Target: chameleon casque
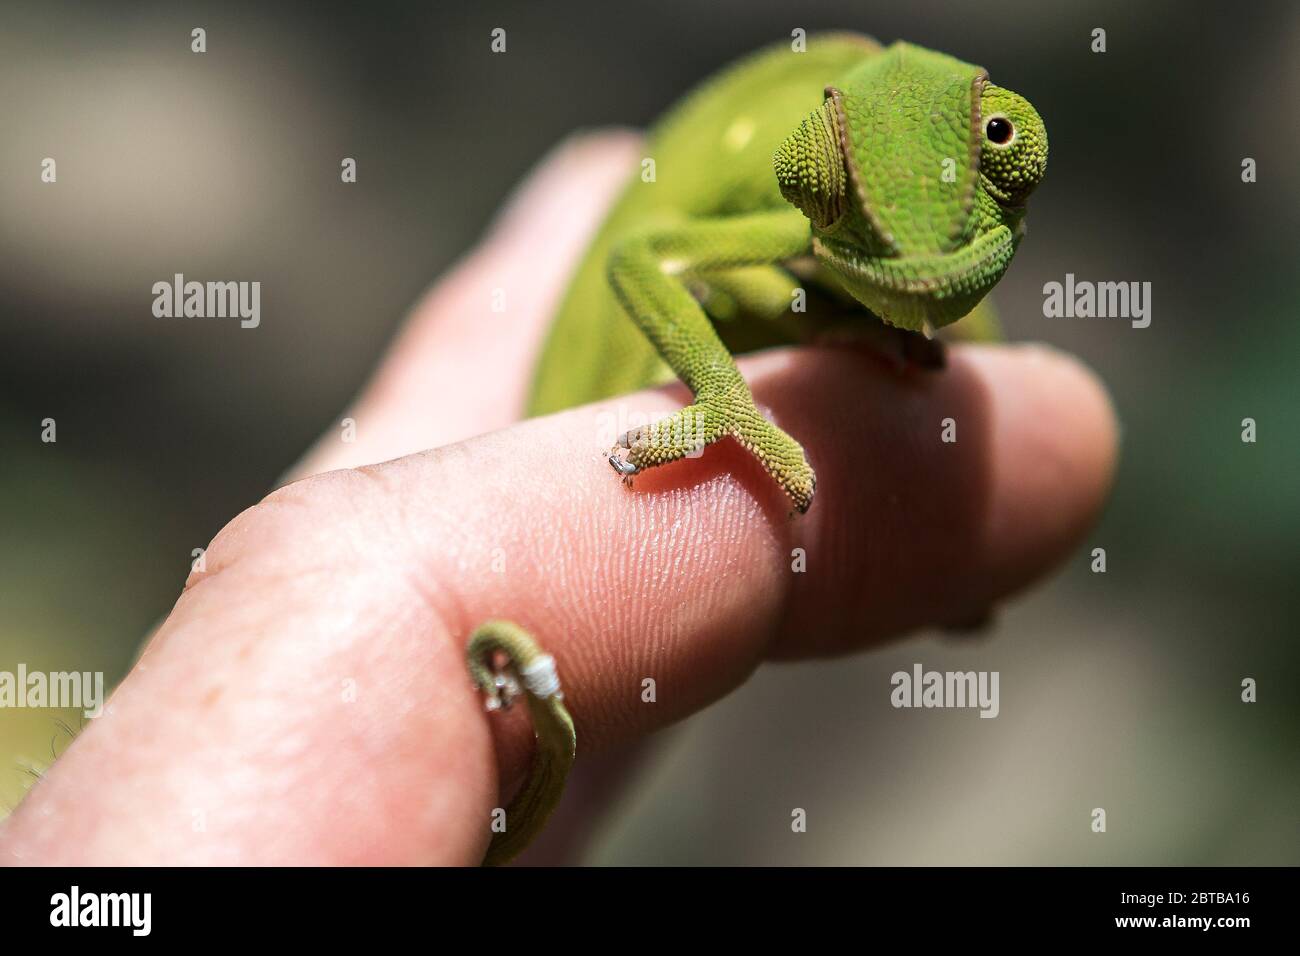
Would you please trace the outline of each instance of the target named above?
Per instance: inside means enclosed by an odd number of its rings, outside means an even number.
[[[645,153],[656,164],[653,182],[635,174],[606,218],[567,290],[535,373],[528,412],[535,416],[679,378],[694,394],[693,405],[621,437],[609,464],[624,477],[680,458],[729,435],[755,455],[801,514],[814,502],[815,476],[799,443],[761,415],[732,357],[734,352],[803,341],[850,327],[896,337],[904,356],[924,365],[943,364],[933,332],[966,317],[960,338],[996,338],[996,322],[982,300],[1006,271],[1022,236],[1026,200],[1046,172],[1047,140],[1043,121],[1024,97],[990,83],[984,69],[903,41],[884,48],[865,36],[837,33],[810,36],[802,53],[785,43],[754,53],[720,72],[682,100],[651,130]],[[494,834],[486,862],[505,862],[528,843],[558,801],[577,744],[552,661],[520,626],[496,620],[477,629],[467,647],[471,673],[494,709],[526,689],[538,739],[531,779],[507,811],[507,832]],[[802,290],[806,312],[791,309]]]

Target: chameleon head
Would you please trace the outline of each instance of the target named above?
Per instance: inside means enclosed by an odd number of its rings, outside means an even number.
[[[899,327],[926,331],[946,325],[969,313],[1005,273],[1021,238],[1026,200],[1046,172],[1047,138],[1042,119],[1023,96],[991,84],[982,69],[922,48],[897,43],[848,74],[838,86],[826,87],[824,103],[778,148],[773,161],[782,195],[810,218],[815,256],[856,299],[884,320]]]

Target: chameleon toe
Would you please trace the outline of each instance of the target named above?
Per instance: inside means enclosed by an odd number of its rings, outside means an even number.
[[[631,462],[622,460],[615,454],[611,454],[608,459],[610,465],[618,474],[624,477],[629,477],[637,474],[640,470],[638,466]]]

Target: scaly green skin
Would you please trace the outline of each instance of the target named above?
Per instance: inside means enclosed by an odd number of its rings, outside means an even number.
[[[624,476],[675,460],[729,434],[754,453],[802,513],[812,502],[816,480],[799,444],[759,414],[723,340],[742,340],[750,348],[806,339],[825,329],[827,318],[853,312],[864,329],[877,322],[928,334],[972,312],[1005,271],[1021,237],[1025,199],[1046,169],[1046,135],[1041,120],[1023,97],[989,84],[983,69],[903,42],[883,49],[864,36],[835,34],[810,37],[804,54],[781,44],[734,64],[681,103],[652,131],[645,155],[655,160],[655,181],[634,177],[597,236],[569,289],[536,372],[529,412],[540,414],[659,382],[674,374],[692,389],[696,402],[663,422],[635,430],[619,440],[627,454],[610,462]],[[997,116],[1011,121],[1015,134],[1005,145],[989,141],[986,123]],[[791,314],[792,292],[802,287],[811,299],[809,313]],[[991,318],[977,314],[975,335],[985,335]]]
[[[743,59],[697,89],[652,129],[645,154],[656,164],[652,182],[637,171],[589,248],[552,327],[532,384],[529,414],[542,414],[663,382],[675,374],[692,390],[695,402],[670,417],[622,436],[609,464],[624,477],[680,458],[729,435],[755,455],[801,513],[814,501],[815,475],[798,443],[762,416],[732,358],[732,352],[811,339],[847,324],[875,337],[892,328],[903,356],[941,365],[936,348],[921,339],[967,315],[965,338],[996,337],[996,323],[982,300],[1005,272],[1022,237],[1025,200],[1046,171],[1047,141],[1043,123],[1027,100],[989,83],[984,69],[901,41],[886,48],[853,33],[810,36],[805,53],[780,44]],[[562,787],[562,775],[543,767],[547,787]],[[807,312],[791,312],[798,289],[806,295]],[[539,747],[550,731],[538,725]]]
[[[526,696],[536,736],[536,747],[530,774],[524,786],[505,813],[505,830],[494,833],[483,864],[498,865],[509,861],[531,842],[544,825],[563,794],[564,783],[576,753],[576,736],[572,719],[565,708],[553,659],[546,655],[523,628],[513,622],[500,620],[484,622],[472,635],[467,646],[467,665],[475,685],[487,695],[489,710],[508,708],[520,693]],[[501,670],[494,669],[493,658],[500,654],[505,660]]]

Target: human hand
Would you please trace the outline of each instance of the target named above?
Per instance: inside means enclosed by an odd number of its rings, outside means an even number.
[[[464,669],[464,638],[485,618],[519,620],[555,656],[578,731],[579,763],[688,715],[736,687],[762,661],[849,652],[925,626],[965,623],[1037,577],[1072,549],[1105,500],[1115,457],[1116,429],[1107,397],[1093,376],[1070,358],[1038,346],[958,347],[944,373],[905,383],[860,353],[812,348],[775,350],[739,362],[760,404],[802,442],[818,472],[818,498],[799,519],[751,457],[730,443],[641,476],[630,491],[608,469],[599,438],[620,415],[670,413],[687,397],[680,386],[650,391],[518,424],[531,365],[569,271],[635,155],[635,138],[608,135],[572,143],[537,173],[483,245],[428,294],[353,411],[358,440],[322,439],[287,485],[233,520],[211,543],[205,561],[109,703],[0,829],[0,861],[99,864],[473,864],[488,845],[490,812],[526,772],[532,734],[522,711],[488,719]],[[510,289],[511,312],[489,311],[494,287]],[[941,420],[958,421],[957,443],[938,441]],[[642,703],[641,680],[656,679],[659,702]],[[807,553],[807,572],[791,573],[791,550]]]

